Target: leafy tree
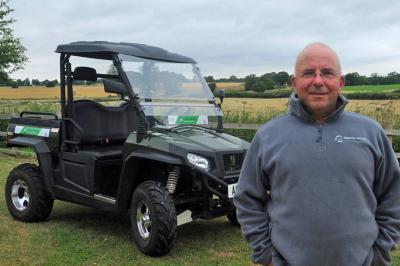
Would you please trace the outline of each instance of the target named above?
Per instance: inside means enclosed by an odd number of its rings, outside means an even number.
[[[355,85],[360,85],[360,84],[359,80],[360,76],[358,72],[351,72],[353,73],[348,73],[345,75],[345,79],[346,85],[350,86]]]
[[[31,86],[31,80],[30,82],[29,78],[25,78],[22,82],[23,86]]]
[[[206,82],[210,83],[211,82],[215,82],[215,80],[213,76],[206,76],[203,78],[207,81]]]
[[[8,76],[6,72],[1,72],[0,70],[0,86],[6,86],[10,85],[11,81],[11,80]]]
[[[268,73],[267,73],[261,76],[261,78],[269,78],[273,80],[275,83],[275,80],[276,72],[270,72]]]
[[[252,90],[253,85],[258,81],[258,79],[255,74],[251,74],[249,75],[244,78],[245,86],[245,90]]]
[[[22,68],[25,63],[28,62],[28,58],[25,54],[26,49],[21,43],[20,39],[15,37],[13,31],[9,26],[16,21],[14,18],[9,16],[13,11],[8,5],[9,0],[0,0],[0,61],[0,78],[2,78],[0,82],[3,82],[8,79],[8,74]]]
[[[396,72],[390,72],[389,74],[388,72],[387,79],[387,83],[390,84],[395,84],[400,83],[400,74]]]
[[[37,79],[32,79],[32,85],[36,86],[40,86],[40,81]]]
[[[56,87],[54,86],[58,85],[58,80],[54,79],[56,80],[50,80],[52,81],[44,80],[47,81],[45,85],[47,87]]]
[[[381,77],[378,73],[375,73],[371,74],[369,78],[368,78],[371,84],[373,85],[377,85],[382,84],[383,79],[382,75]]]
[[[257,92],[264,92],[265,90],[265,86],[263,82],[259,79],[252,85],[251,90]]]
[[[19,86],[17,81],[11,81],[11,83],[10,84],[12,88],[18,88]]]
[[[263,76],[260,78],[262,82],[264,85],[264,89],[267,90],[271,90],[275,88],[275,83],[272,79],[267,76]]]
[[[273,80],[276,82],[278,86],[282,87],[288,84],[289,80],[289,74],[287,72],[283,71],[280,72],[279,72],[274,76]]]
[[[233,75],[229,77],[228,80],[230,82],[237,82],[240,80],[234,75]]]
[[[209,82],[208,85],[211,91],[212,91],[213,93],[216,88],[216,83],[214,82]]]
[[[360,74],[359,81],[359,85],[369,85],[370,83],[369,79],[365,76],[361,75]]]

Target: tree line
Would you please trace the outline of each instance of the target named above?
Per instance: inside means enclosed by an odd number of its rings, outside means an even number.
[[[204,77],[208,83],[212,91],[216,88],[216,82],[240,82],[245,83],[245,90],[251,91],[262,92],[264,91],[287,86],[289,82],[291,77],[288,73],[284,71],[278,72],[270,72],[262,75],[258,77],[254,74],[251,74],[243,78],[238,78],[233,75],[228,78],[222,78],[216,79],[212,76],[208,76]]]
[[[41,81],[38,79],[34,79],[30,80],[29,78],[25,78],[25,79],[10,80],[3,82],[0,81],[0,86],[5,86],[15,88],[17,88],[21,86],[40,86],[51,87],[55,87],[59,85],[59,81],[57,79],[51,80],[46,79]],[[73,82],[74,85],[90,85],[100,83],[102,83],[102,79],[99,79],[99,80],[95,82],[89,81],[84,81],[78,80]]]
[[[374,73],[367,77],[368,76],[361,75],[357,72],[353,72],[345,75],[345,79],[346,85],[350,86],[357,85],[380,85],[395,84],[399,84],[400,82],[400,73],[395,72],[391,72],[384,76]]]
[[[25,78],[25,79],[21,80],[23,79],[11,80],[11,79],[0,81],[0,86],[6,86],[14,88],[17,88],[21,86],[37,86],[54,87],[58,85],[59,83],[57,79],[51,80],[46,79],[41,81],[38,79],[34,79],[30,80],[29,78]]]
[[[290,86],[290,82],[292,77],[293,76],[284,71],[279,72],[271,72],[258,76],[251,74],[243,78],[237,78],[236,76],[232,76],[228,78],[224,78],[216,79],[212,76],[206,76],[205,78],[209,85],[212,90],[214,90],[216,86],[215,82],[241,82],[245,83],[245,90],[249,91],[262,92],[269,90]],[[345,74],[345,82],[346,86],[369,85],[379,85],[396,84],[400,84],[400,73],[395,72],[391,72],[386,75],[381,75],[374,73],[369,76],[360,75],[358,72],[353,72]]]

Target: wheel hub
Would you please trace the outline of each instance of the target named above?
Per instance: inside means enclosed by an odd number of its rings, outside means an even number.
[[[152,223],[150,217],[150,212],[148,207],[146,203],[142,201],[138,203],[136,219],[137,221],[137,226],[140,234],[142,238],[147,239],[150,235]]]
[[[14,207],[20,211],[22,211],[26,210],[29,205],[30,195],[28,187],[24,180],[17,179],[19,180],[15,180],[12,186],[11,196]]]

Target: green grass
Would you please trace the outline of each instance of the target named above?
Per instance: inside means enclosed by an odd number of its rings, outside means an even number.
[[[197,221],[178,227],[178,236],[173,249],[169,255],[159,258],[152,258],[144,255],[138,251],[133,242],[129,220],[127,215],[111,213],[64,202],[56,201],[49,221],[38,223],[23,223],[12,219],[7,210],[3,193],[6,177],[13,167],[26,161],[0,154],[0,265],[140,265],[250,265],[249,257],[251,252],[243,239],[239,229],[230,225],[225,218],[220,218],[209,221]],[[400,250],[392,253],[394,260],[393,265],[400,265]]]
[[[30,101],[22,100],[10,100],[6,101],[1,99],[0,104],[0,114],[5,115],[14,115],[19,114],[23,111],[47,112],[55,113],[60,112],[60,106],[59,101],[55,100],[28,100]]]
[[[396,90],[400,90],[400,84],[391,84],[387,85],[369,85],[349,86],[345,86],[344,91],[345,92],[357,93],[358,92],[390,92]]]
[[[144,255],[138,251],[133,242],[129,220],[126,215],[107,212],[58,201],[56,201],[49,221],[40,223],[24,223],[13,220],[8,213],[3,193],[6,177],[13,167],[23,162],[22,160],[0,154],[0,265],[139,265],[250,265],[250,252],[238,228],[231,226],[224,216],[210,221],[198,221],[178,227],[178,236],[173,249],[169,255],[161,258],[152,258]]]

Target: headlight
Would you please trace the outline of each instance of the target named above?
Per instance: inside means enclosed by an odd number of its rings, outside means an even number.
[[[205,158],[197,155],[195,154],[189,153],[188,152],[187,157],[190,163],[204,170],[209,171],[210,167],[209,166],[209,161]]]

